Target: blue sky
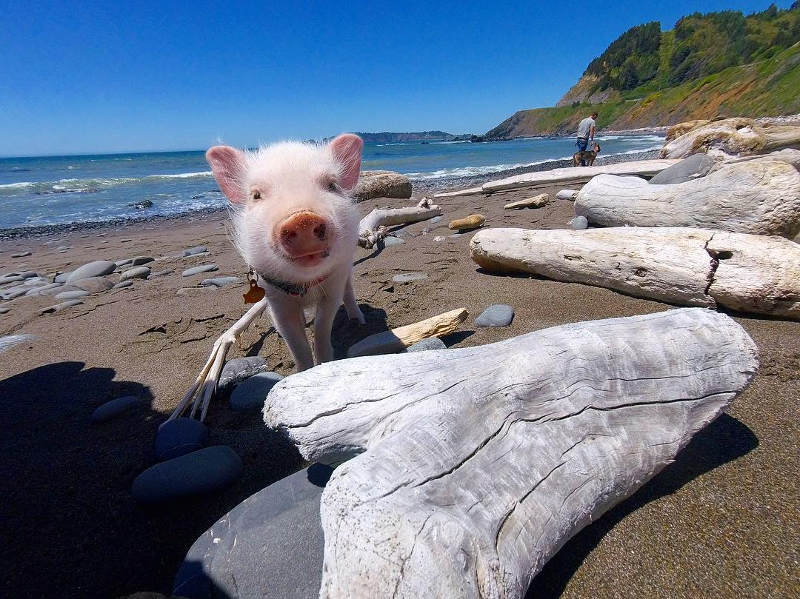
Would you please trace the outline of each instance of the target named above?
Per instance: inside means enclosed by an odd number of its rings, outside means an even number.
[[[455,133],[483,133],[520,109],[553,105],[609,43],[631,26],[656,19],[668,30],[680,16],[697,11],[738,9],[748,13],[768,7],[769,1],[642,2],[638,1],[595,2],[261,2],[29,2],[0,0],[0,156],[183,149],[203,149],[220,141],[234,145],[251,145],[283,138],[318,138],[344,131],[415,131],[437,129]],[[792,0],[775,3],[785,9]]]

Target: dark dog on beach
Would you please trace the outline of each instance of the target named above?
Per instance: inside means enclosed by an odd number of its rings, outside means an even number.
[[[601,148],[597,143],[595,143],[592,150],[582,151],[576,152],[573,156],[573,166],[592,166]]]

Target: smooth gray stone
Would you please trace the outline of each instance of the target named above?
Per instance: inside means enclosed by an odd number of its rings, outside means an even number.
[[[0,297],[4,300],[11,300],[26,294],[31,288],[19,285],[4,290],[0,293]]]
[[[202,245],[200,246],[196,246],[183,250],[183,257],[186,257],[203,253],[208,252],[207,246]]]
[[[128,287],[132,285],[133,284],[133,280],[126,280],[113,285],[112,289],[119,289]]]
[[[418,342],[408,347],[404,352],[412,352],[434,350],[447,349],[447,347],[441,339],[437,337],[429,337]]]
[[[74,286],[92,293],[100,293],[108,290],[113,287],[113,283],[109,280],[102,277],[91,277],[89,278],[79,280],[72,283]]]
[[[237,277],[216,277],[202,280],[200,284],[202,286],[207,286],[222,287],[240,282],[240,279]]]
[[[58,293],[54,295],[55,299],[64,300],[73,300],[90,295],[88,291],[81,289],[76,290],[68,291],[63,291]]]
[[[514,315],[513,307],[509,305],[499,304],[488,306],[475,320],[475,325],[479,327],[500,327],[507,326],[512,322]]]
[[[238,455],[229,446],[214,446],[198,450],[154,465],[143,472],[133,481],[132,494],[137,501],[144,503],[158,503],[211,492],[226,488],[242,475],[243,465]]]
[[[28,256],[32,255],[30,251],[21,251],[23,252],[19,252],[11,254],[11,258],[19,258]]]
[[[249,357],[235,358],[228,361],[224,366],[217,385],[217,392],[220,394],[226,394],[232,386],[250,377],[267,370],[267,362],[265,358],[258,356],[253,356]]]
[[[109,401],[101,405],[95,409],[91,416],[91,421],[97,423],[105,422],[122,414],[131,410],[136,407],[142,406],[146,403],[142,398],[135,396],[124,396]]]
[[[396,283],[404,283],[427,279],[428,275],[423,272],[410,272],[393,276],[392,281]]]
[[[218,270],[218,266],[215,264],[206,264],[187,269],[183,271],[182,276],[186,277],[205,272],[215,271]]]
[[[18,274],[24,278],[22,279],[28,279],[40,276],[34,271],[25,271]]]
[[[432,218],[428,221],[431,223],[436,223],[441,221],[443,217],[441,216],[437,216]]]
[[[65,283],[70,275],[72,274],[72,270],[67,272],[61,273],[56,274],[53,278],[53,281],[59,283]]]
[[[10,308],[4,306],[0,306],[0,314],[4,314],[8,312],[9,312]]]
[[[38,295],[45,296],[52,296],[62,291],[69,291],[80,290],[76,287],[71,285],[66,285],[62,283],[53,283],[51,287],[44,286],[44,287],[38,289]]]
[[[132,259],[121,259],[123,260],[119,260],[115,261],[115,265],[119,268],[120,268],[133,265],[132,264]]]
[[[717,162],[714,159],[703,153],[692,155],[669,167],[658,173],[650,179],[649,183],[654,184],[674,184],[681,183],[705,176]]]
[[[231,393],[230,400],[231,408],[236,411],[241,411],[262,410],[266,396],[272,387],[284,377],[274,372],[261,372],[261,373],[248,377],[236,385]]]
[[[41,286],[50,283],[49,279],[35,275],[35,276],[23,279],[23,285],[28,287],[33,286]]]
[[[125,281],[131,279],[146,279],[150,274],[152,270],[148,267],[144,266],[138,266],[126,270],[120,274],[120,282]]]
[[[405,244],[404,240],[394,236],[388,236],[383,239],[384,246],[388,247]]]
[[[217,596],[238,599],[258,597],[265,599],[304,599],[318,596],[321,581],[324,547],[324,539],[320,515],[320,497],[333,470],[330,466],[315,464],[279,481],[252,495],[221,518],[191,546],[175,578],[172,595],[196,599],[210,599]]]
[[[70,307],[78,305],[83,304],[83,301],[76,299],[65,301],[55,305],[44,308],[40,310],[40,314],[58,312]]]
[[[86,264],[73,271],[66,279],[67,284],[86,278],[102,276],[109,274],[116,269],[116,265],[114,262],[105,260],[98,260]]]
[[[572,219],[569,223],[572,229],[576,230],[580,230],[588,228],[588,221],[585,216],[581,215]]]
[[[157,460],[162,461],[175,458],[203,448],[207,443],[209,436],[209,431],[205,424],[193,418],[177,418],[163,423],[158,428],[155,440],[155,452]]]
[[[51,293],[46,293],[56,289],[60,289],[64,287],[64,285],[60,283],[48,283],[48,284],[30,289],[25,295],[30,296],[51,295]]]
[[[20,275],[7,275],[0,278],[0,284],[3,284],[23,281],[25,278]]]

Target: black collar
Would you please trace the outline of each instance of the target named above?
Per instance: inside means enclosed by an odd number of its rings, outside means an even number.
[[[305,296],[311,288],[321,283],[326,279],[328,275],[322,277],[306,283],[291,283],[270,278],[259,272],[259,275],[265,282],[289,295],[301,297]]]

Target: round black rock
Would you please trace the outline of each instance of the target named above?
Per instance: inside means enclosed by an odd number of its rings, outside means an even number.
[[[217,386],[217,393],[223,395],[229,392],[233,386],[247,378],[267,370],[267,361],[263,357],[257,356],[248,356],[250,357],[235,358],[228,361],[223,368]]]
[[[173,595],[193,599],[210,599],[215,596],[236,599],[250,597],[292,599],[318,596],[321,580],[324,546],[324,539],[320,517],[320,496],[333,470],[329,466],[315,464],[257,492],[221,518],[193,544],[175,578]]]
[[[447,347],[441,339],[437,337],[430,337],[422,340],[408,347],[405,351],[408,352],[413,352],[433,350],[447,349]]]
[[[238,411],[253,411],[262,409],[267,395],[273,386],[284,377],[274,372],[263,372],[258,374],[248,377],[236,385],[230,395],[230,404],[232,409]]]
[[[91,416],[91,421],[97,423],[105,422],[120,415],[145,403],[142,398],[134,396],[125,396],[108,401],[95,409]]]
[[[213,446],[159,463],[142,472],[134,481],[132,487],[132,494],[137,501],[148,504],[165,502],[196,495],[210,493],[227,487],[240,477],[243,467],[241,459],[229,446]]]
[[[191,418],[179,418],[165,422],[160,425],[155,440],[155,453],[158,461],[168,460],[202,449],[207,443],[209,436],[208,428],[201,421]]]

